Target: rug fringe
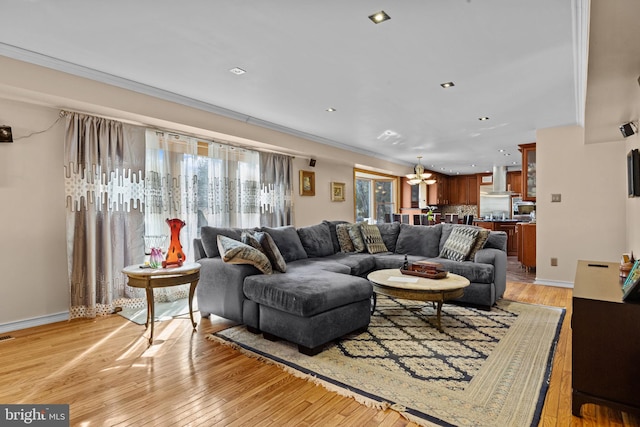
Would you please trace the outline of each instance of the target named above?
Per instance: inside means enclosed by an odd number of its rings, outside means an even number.
[[[312,375],[303,373],[296,369],[275,361],[266,357],[260,355],[233,342],[229,341],[211,334],[206,336],[208,340],[220,343],[224,345],[239,351],[243,354],[247,356],[268,364],[274,365],[286,372],[294,376],[324,387],[326,390],[334,392],[342,396],[354,399],[355,401],[368,407],[383,410],[390,408],[398,412],[402,415],[406,417],[402,412],[394,407],[400,408],[405,411],[405,407],[401,405],[393,405],[384,401],[377,401],[373,399],[365,397],[357,393],[334,385],[328,382],[318,378]]]

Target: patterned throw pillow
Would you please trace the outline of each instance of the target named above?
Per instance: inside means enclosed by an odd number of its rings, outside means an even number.
[[[253,247],[264,253],[264,251],[260,243],[257,239],[254,234],[254,232],[244,231],[241,233],[241,237],[240,241],[243,243]]]
[[[372,254],[384,252],[389,252],[384,242],[380,231],[377,225],[362,224],[360,228],[367,251]]]
[[[474,261],[475,255],[479,250],[483,248],[490,234],[490,230],[486,229],[480,229],[473,246],[467,258],[469,260]]]
[[[248,245],[241,242],[222,235],[217,235],[217,244],[222,260],[227,263],[234,264],[247,264],[252,265],[265,274],[272,274],[272,267],[270,262],[266,255],[260,251]]]
[[[364,252],[366,248],[360,228],[365,223],[354,223],[356,224],[351,224],[347,227],[349,235],[353,244],[355,252]]]
[[[283,273],[286,272],[286,262],[279,249],[275,243],[273,239],[268,233],[264,232],[256,232],[255,237],[262,250],[266,255],[270,261],[272,266],[275,270]]]
[[[344,224],[338,224],[336,227],[336,234],[339,244],[341,252],[345,253],[354,252],[355,250],[353,243],[349,235],[348,227],[354,224],[346,223]]]
[[[464,261],[470,252],[476,240],[476,238],[479,232],[479,228],[458,226],[453,228],[453,230],[449,236],[440,254],[440,257],[450,259],[454,261]]]

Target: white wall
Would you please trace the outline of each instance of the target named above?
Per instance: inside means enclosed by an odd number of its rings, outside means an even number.
[[[311,169],[308,160],[296,158],[294,162],[295,185],[294,192],[294,225],[298,227],[316,224],[324,220],[337,220],[354,221],[354,189],[353,182],[354,176],[353,167],[344,164],[323,160],[317,161],[316,166]],[[299,170],[311,171],[315,172],[315,196],[300,196],[299,189]],[[345,202],[331,202],[330,182],[340,182],[345,183]]]
[[[632,252],[637,260],[640,256],[640,197],[628,197],[626,201],[626,252]],[[626,145],[625,150],[627,154],[632,149],[640,149],[640,134],[636,134],[626,139]]]
[[[538,130],[536,151],[537,159],[537,197],[536,208],[537,230],[537,280],[547,284],[571,285],[574,279],[577,260],[589,260],[618,262],[622,253],[629,250],[627,235],[626,154],[628,150],[624,142],[615,142],[584,145],[584,128],[577,126],[562,127]],[[552,193],[561,194],[561,203],[551,203]],[[558,266],[553,268],[550,264],[550,257],[558,258]],[[636,244],[640,242],[640,238],[636,238]]]
[[[273,150],[294,155],[294,224],[298,227],[315,224],[324,219],[354,220],[353,167],[366,168],[389,174],[402,175],[410,171],[411,167],[329,146],[192,107],[104,84],[0,56],[0,124],[11,125],[16,136],[45,129],[55,121],[60,109],[76,110],[227,141],[261,149]],[[0,144],[0,219],[8,235],[0,246],[0,269],[3,273],[0,285],[0,332],[7,331],[63,319],[68,309],[69,294],[67,280],[65,207],[63,169],[63,140],[64,124],[62,119],[54,128],[43,134],[10,144]],[[300,169],[314,171],[316,175],[316,196],[310,197],[299,196],[298,173]],[[345,202],[331,202],[330,185],[332,181],[346,183]],[[314,169],[307,166],[310,156],[318,160]]]
[[[64,119],[61,119],[53,128],[44,133],[18,140],[10,144],[0,144],[0,223],[2,228],[0,246],[0,293],[0,325],[45,316],[57,315],[56,320],[67,317],[64,313],[68,311],[69,295],[67,284],[66,231],[63,161],[63,141]],[[58,118],[59,110],[0,99],[0,123],[11,126],[14,139],[49,128]]]

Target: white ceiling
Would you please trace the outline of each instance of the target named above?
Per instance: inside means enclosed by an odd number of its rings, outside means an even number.
[[[271,0],[219,1],[120,0],[102,1],[74,0],[0,0],[3,20],[0,30],[0,54],[30,58],[44,55],[71,73],[80,68],[92,70],[94,78],[134,88],[150,87],[216,106],[223,114],[250,118],[320,141],[412,165],[420,155],[426,167],[450,173],[474,173],[505,165],[518,168],[521,158],[516,145],[535,141],[535,129],[582,123],[584,112],[582,51],[580,37],[580,6],[585,0],[405,0],[400,2],[364,0],[336,1]],[[384,9],[392,19],[375,26],[367,16]],[[248,71],[240,77],[228,71],[236,66]],[[439,83],[454,81],[455,87],[443,90]],[[338,111],[325,112],[331,106]],[[477,120],[488,115],[489,121]]]

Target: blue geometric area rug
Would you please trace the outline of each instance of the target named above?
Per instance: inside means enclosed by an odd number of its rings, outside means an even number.
[[[271,342],[238,326],[218,332],[208,338],[234,347],[246,354],[277,365],[297,376],[319,383],[329,390],[354,398],[364,404],[382,409],[390,407],[417,424],[427,426],[529,426],[538,424],[547,389],[554,354],[565,310],[561,308],[527,304],[502,300],[489,311],[444,303],[442,310],[443,334],[436,329],[435,310],[431,304],[379,296],[376,309],[367,332],[350,335],[329,345],[318,355],[310,357],[299,353],[296,346],[285,341]]]

